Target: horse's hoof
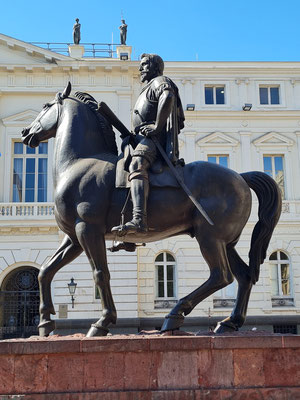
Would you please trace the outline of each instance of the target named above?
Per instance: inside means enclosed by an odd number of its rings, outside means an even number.
[[[55,330],[56,324],[55,326],[55,321],[50,320],[39,324],[38,326],[39,330],[39,336],[44,337],[48,337],[51,332]]]
[[[171,314],[166,316],[162,327],[160,331],[162,332],[179,329],[183,324],[184,320],[184,316],[182,315],[171,315]]]
[[[238,329],[235,324],[232,323],[228,321],[226,322],[219,322],[214,330],[214,333],[220,334],[225,333],[231,332],[238,331]]]
[[[105,328],[106,327],[99,326],[95,324],[92,324],[91,327],[88,332],[86,336],[87,337],[96,337],[107,336],[108,332],[109,334],[109,329]]]

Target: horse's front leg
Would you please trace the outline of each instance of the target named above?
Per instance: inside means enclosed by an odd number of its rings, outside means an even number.
[[[48,336],[55,328],[55,322],[51,320],[51,314],[55,316],[55,312],[51,296],[51,283],[53,278],[57,271],[80,255],[82,249],[79,245],[74,245],[69,237],[65,236],[60,246],[55,253],[41,268],[38,277],[40,292],[40,315],[39,332],[40,336]]]
[[[82,221],[77,223],[76,230],[77,237],[81,245],[85,251],[92,268],[95,283],[99,291],[102,305],[102,316],[96,323],[92,325],[86,337],[101,336],[106,336],[109,331],[108,327],[112,324],[115,324],[117,319],[117,315],[110,287],[110,275],[107,264],[105,240],[104,234],[99,233],[99,225],[92,225]]]

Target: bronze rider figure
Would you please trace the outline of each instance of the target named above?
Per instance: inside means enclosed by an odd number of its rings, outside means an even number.
[[[184,115],[177,87],[171,79],[163,75],[164,67],[164,63],[161,57],[155,54],[142,54],[139,70],[141,82],[147,82],[140,94],[134,107],[132,120],[133,124],[135,148],[132,154],[132,158],[129,168],[129,181],[132,183],[130,188],[133,205],[133,218],[123,226],[122,225],[113,227],[112,231],[121,231],[126,233],[147,232],[148,228],[147,223],[147,202],[149,193],[148,170],[160,156],[156,147],[151,137],[155,135],[171,161],[175,166],[178,161],[179,154],[178,147],[178,135],[184,126]]]

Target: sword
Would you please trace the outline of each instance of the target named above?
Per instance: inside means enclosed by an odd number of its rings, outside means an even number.
[[[153,137],[150,137],[155,144],[159,151],[162,156],[172,172],[180,185],[185,192],[196,207],[198,210],[207,221],[210,225],[214,225],[212,221],[206,212],[201,205],[195,198],[192,194],[188,187],[185,184],[183,180],[170,160],[162,147],[156,136],[151,136]]]
[[[177,180],[181,187],[185,192],[189,198],[193,203],[201,214],[206,220],[209,224],[213,226],[214,224],[206,212],[201,205],[195,198],[189,189],[185,184],[183,180],[170,160],[161,145],[156,136],[155,135],[149,137],[154,143],[159,151],[172,172]],[[134,113],[138,115],[141,121],[141,124],[135,128],[135,133],[138,133],[141,127],[147,125],[151,123],[144,121],[141,115],[138,110],[134,110]]]

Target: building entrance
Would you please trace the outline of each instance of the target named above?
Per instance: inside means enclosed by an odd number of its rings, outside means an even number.
[[[27,266],[18,268],[13,271],[5,278],[1,287],[0,296],[0,339],[15,338],[21,337],[24,338],[38,334],[39,312],[39,295],[38,280],[37,278],[39,270],[32,267]]]

